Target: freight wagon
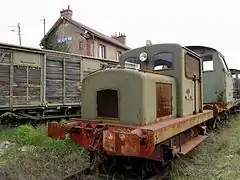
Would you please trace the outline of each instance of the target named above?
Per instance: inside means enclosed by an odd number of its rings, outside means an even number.
[[[81,84],[83,77],[84,77],[91,72],[104,67],[115,67],[119,62],[109,60],[101,59],[79,55],[53,51],[19,46],[0,43],[0,114],[2,120],[9,116],[20,119],[24,118],[37,120],[53,118],[55,119],[59,118],[78,117],[80,116],[81,99]]]

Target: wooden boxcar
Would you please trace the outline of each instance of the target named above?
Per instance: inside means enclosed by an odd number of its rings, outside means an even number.
[[[40,49],[18,46],[0,43],[0,114],[3,118],[6,115],[14,115],[14,117],[36,119],[69,117],[76,116],[80,116],[81,94],[81,84],[83,77],[91,72],[107,66],[116,66],[119,62],[72,54]]]

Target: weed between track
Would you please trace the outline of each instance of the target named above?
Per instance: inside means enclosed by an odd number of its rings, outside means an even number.
[[[172,176],[172,180],[235,180],[240,180],[240,119],[238,118],[232,120],[225,125],[225,128],[219,128],[218,132],[210,133],[208,138],[204,143],[194,150],[187,156],[174,162]]]
[[[88,164],[87,152],[74,143],[68,138],[64,141],[57,141],[46,137],[46,128],[42,125],[34,128],[29,125],[24,125],[17,128],[5,128],[0,129],[0,149],[1,147],[1,143],[8,141],[14,143],[7,148],[0,151],[0,180],[7,180],[58,180],[67,175],[85,168]],[[171,173],[172,180],[211,180],[218,179],[231,180],[240,179],[240,120],[233,120],[227,124],[229,128],[221,129],[220,132],[210,133],[209,138],[202,145],[197,148],[186,157],[179,159],[173,163],[173,170]]]
[[[1,155],[0,153],[0,180],[27,180],[60,179],[64,176],[68,174],[72,173],[87,166],[87,154],[83,149],[76,145],[68,138],[64,141],[58,141],[51,139],[46,136],[46,130],[44,126],[38,126],[36,129],[28,125],[24,125],[16,129],[10,129],[0,130],[0,143],[6,141],[10,141],[16,143],[9,148]]]

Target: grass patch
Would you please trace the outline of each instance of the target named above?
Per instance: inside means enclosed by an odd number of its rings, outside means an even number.
[[[87,166],[88,158],[86,152],[80,147],[72,142],[69,137],[64,141],[58,141],[47,137],[46,126],[38,126],[36,129],[29,125],[25,125],[18,128],[8,128],[0,129],[0,143],[7,140],[16,143],[13,147],[4,152],[0,157],[0,179],[8,180],[41,180],[45,179],[54,180],[60,179],[64,176],[79,170]],[[172,174],[172,180],[213,180],[217,179],[230,180],[240,179],[240,120],[233,120],[228,124],[229,128],[222,129],[220,133],[210,133],[209,137],[205,143],[197,148],[187,156],[174,162]]]
[[[18,128],[12,129],[0,129],[0,141],[11,141],[17,144],[12,148],[10,148],[6,151],[0,157],[0,179],[43,179],[60,179],[61,177],[78,170],[86,166],[87,155],[85,151],[80,147],[72,142],[69,137],[64,141],[58,141],[47,137],[46,127],[42,125],[35,128],[29,125],[23,125]]]
[[[208,180],[220,180],[218,179],[227,180],[235,180],[240,179],[240,122],[237,118],[237,120],[233,120],[229,123],[230,127],[223,129],[222,128],[220,133],[212,133],[208,136],[210,136],[204,144],[200,146],[187,156],[184,158],[179,159],[173,164],[174,169],[172,173],[172,179],[177,180],[203,180],[201,179]]]

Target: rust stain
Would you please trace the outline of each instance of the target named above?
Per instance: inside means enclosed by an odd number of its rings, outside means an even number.
[[[191,128],[196,125],[206,121],[207,120],[211,118],[213,118],[213,111],[210,111],[206,110],[202,113],[200,113],[196,115],[191,115],[186,117],[169,119],[165,121],[157,123],[153,125],[149,126],[147,126],[143,127],[147,129],[153,131],[155,135],[155,142],[153,143],[157,144],[186,130]]]
[[[156,96],[157,103],[156,107],[157,110],[156,115],[157,113],[157,118],[171,115],[172,113],[172,86],[171,84],[163,83],[157,83],[156,86]]]
[[[136,134],[132,134],[129,130],[125,130],[121,129],[121,131],[119,131],[120,129],[112,131],[106,130],[103,133],[103,149],[106,151],[111,153],[124,155],[129,156],[136,156],[140,154],[140,137]]]
[[[60,140],[64,140],[66,135],[65,134],[73,127],[78,125],[79,124],[75,121],[64,124],[59,124],[58,122],[54,121],[52,122],[48,122],[47,125],[47,129],[48,137],[50,137],[54,139]]]
[[[212,103],[208,103],[204,104],[204,105],[203,109],[208,110],[206,109],[211,110],[215,111],[214,112],[214,116],[217,116],[219,112],[221,112],[227,110],[228,110],[234,106],[234,103],[232,102],[210,102]]]
[[[200,61],[198,59],[187,53],[185,57],[185,71],[186,77],[190,78],[194,78],[192,77],[196,76],[196,79],[199,79],[200,75]]]

